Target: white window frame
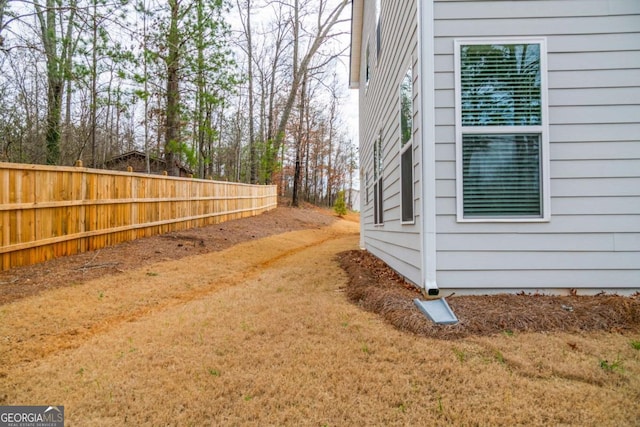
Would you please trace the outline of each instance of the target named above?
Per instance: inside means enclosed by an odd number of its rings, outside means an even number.
[[[412,198],[412,219],[407,221],[403,219],[404,213],[403,211],[404,207],[403,202],[404,188],[402,170],[402,155],[408,150],[413,150],[415,123],[414,117],[415,113],[415,107],[414,103],[415,91],[414,86],[415,74],[413,64],[413,58],[410,63],[404,68],[405,72],[402,76],[398,89],[399,111],[398,118],[399,122],[398,124],[400,133],[399,144],[399,161],[400,183],[400,220],[402,225],[411,225],[415,224],[415,199],[414,182],[415,178],[414,173],[414,167],[415,161],[412,152],[411,178],[410,180],[412,184],[411,192]],[[402,100],[403,96],[402,85],[409,70],[411,73],[411,121],[412,123],[411,136],[408,141],[403,144],[402,125]]]
[[[483,38],[455,39],[454,44],[455,97],[455,119],[456,133],[455,137],[456,151],[456,209],[458,222],[549,222],[551,213],[550,204],[551,199],[550,188],[549,126],[548,89],[548,74],[546,37],[504,37],[502,38]],[[460,47],[468,45],[491,45],[493,44],[538,44],[540,48],[541,102],[541,125],[529,126],[462,126]],[[542,200],[541,217],[465,217],[463,207],[463,160],[462,139],[464,134],[528,134],[541,134],[541,154],[540,165]]]

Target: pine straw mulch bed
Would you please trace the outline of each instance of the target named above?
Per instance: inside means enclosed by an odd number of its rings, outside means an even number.
[[[420,292],[380,260],[364,250],[353,250],[339,254],[338,260],[349,277],[348,285],[345,291],[348,298],[366,310],[377,313],[398,329],[431,338],[450,340],[473,336],[486,336],[504,333],[527,332],[640,331],[640,297],[638,293],[630,297],[611,295],[583,296],[554,296],[534,294],[508,294],[477,296],[449,296],[447,302],[460,321],[454,325],[436,325],[423,315],[414,304],[413,299],[422,297]]]

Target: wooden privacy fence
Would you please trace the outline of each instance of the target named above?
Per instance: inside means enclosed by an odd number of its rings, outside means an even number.
[[[228,220],[257,215],[278,206],[276,186],[263,186],[90,169],[79,167],[58,167],[5,163],[0,163],[0,270],[41,262],[52,258],[100,248],[143,237],[217,223]]]

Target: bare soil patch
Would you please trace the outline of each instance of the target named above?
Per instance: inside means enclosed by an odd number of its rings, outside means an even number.
[[[308,206],[304,208],[279,207],[261,215],[228,222],[150,237],[127,242],[95,251],[59,258],[35,265],[20,267],[0,272],[0,305],[26,297],[36,295],[44,291],[70,285],[76,285],[97,278],[121,273],[163,261],[175,260],[194,255],[219,251],[240,243],[290,231],[319,228],[329,225],[337,219],[324,210]]]
[[[350,300],[365,309],[376,313],[398,328],[421,336],[442,339],[457,339],[470,336],[488,336],[502,333],[511,334],[515,332],[573,332],[600,331],[619,332],[640,330],[640,296],[625,297],[613,295],[583,296],[554,296],[533,294],[469,296],[451,296],[446,300],[460,321],[455,325],[437,325],[427,319],[415,306],[413,300],[422,296],[414,286],[407,283],[384,263],[364,250],[353,250],[339,255],[338,260],[349,276],[349,283],[346,292]]]

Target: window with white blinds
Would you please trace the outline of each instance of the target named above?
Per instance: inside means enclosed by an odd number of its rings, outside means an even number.
[[[545,44],[543,39],[530,40],[505,41],[485,40],[456,41],[455,48],[456,78],[456,110],[457,196],[458,221],[502,220],[506,221],[547,220],[549,215],[548,172],[548,137],[546,118],[546,75]]]
[[[540,217],[542,213],[540,161],[540,135],[536,134],[468,134],[463,136],[463,193],[465,217],[486,216],[525,216]]]

